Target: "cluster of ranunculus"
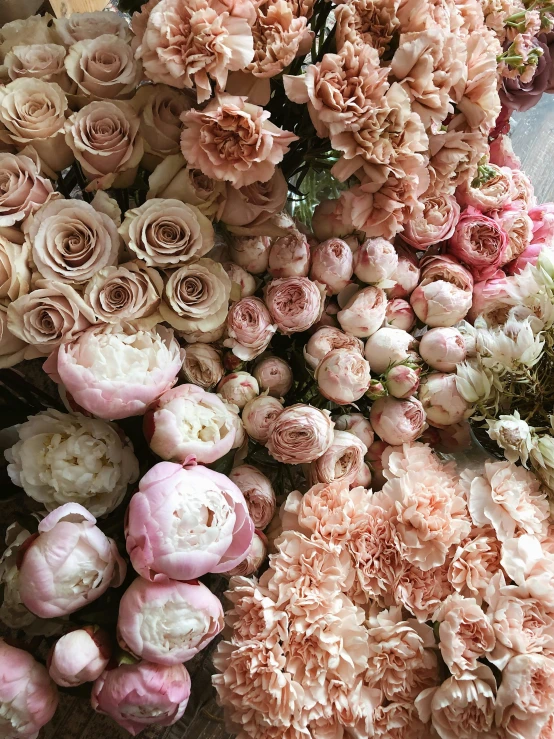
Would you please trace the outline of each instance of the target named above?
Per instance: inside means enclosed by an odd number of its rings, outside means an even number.
[[[241,737],[342,737],[474,739],[480,738],[548,739],[554,725],[554,602],[551,590],[554,579],[554,548],[547,500],[533,474],[508,462],[487,462],[479,472],[458,474],[452,463],[441,462],[428,446],[416,443],[386,448],[382,455],[385,482],[378,493],[339,482],[313,485],[305,494],[291,493],[281,508],[281,528],[268,569],[259,579],[231,578],[226,619],[231,636],[217,646],[215,685],[228,717],[229,729]]]

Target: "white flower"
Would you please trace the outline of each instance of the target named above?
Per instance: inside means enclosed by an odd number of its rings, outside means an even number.
[[[487,420],[488,426],[488,434],[491,439],[497,442],[498,446],[504,450],[504,455],[507,460],[515,464],[519,459],[526,468],[529,455],[535,444],[531,435],[531,428],[521,417],[517,410],[511,415],[500,415],[498,419],[492,420]]]
[[[460,363],[457,367],[456,385],[459,393],[466,401],[473,404],[483,402],[489,399],[494,387],[494,379],[491,371],[483,367],[477,359],[473,358],[465,362]]]
[[[539,335],[535,336],[529,317],[522,321],[510,317],[503,326],[479,331],[476,341],[476,348],[481,357],[483,366],[500,373],[510,370],[515,371],[521,366],[532,368],[539,360],[543,350],[544,344]]]
[[[554,438],[549,434],[544,435],[539,435],[534,437],[535,442],[530,454],[532,463],[535,470],[539,477],[550,490],[554,490]]]
[[[111,511],[120,504],[129,484],[138,478],[138,462],[129,441],[121,438],[116,427],[101,420],[86,417],[80,414],[64,414],[54,410],[48,410],[31,417],[19,427],[19,441],[5,452],[10,477],[15,484],[21,486],[30,497],[39,502],[49,511],[69,502],[80,503],[95,516],[101,516]]]

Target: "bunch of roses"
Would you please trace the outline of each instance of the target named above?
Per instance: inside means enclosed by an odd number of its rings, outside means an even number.
[[[281,510],[281,528],[268,569],[258,580],[234,576],[227,594],[232,606],[225,616],[232,635],[217,647],[215,685],[231,728],[240,737],[388,737],[459,739],[490,737],[522,739],[550,737],[554,720],[554,698],[550,685],[554,672],[554,603],[550,589],[554,575],[554,558],[548,504],[533,474],[508,462],[487,462],[480,472],[459,476],[451,463],[441,462],[428,446],[419,443],[387,448],[383,456],[385,481],[379,493],[342,483],[316,484],[305,493],[291,492]]]

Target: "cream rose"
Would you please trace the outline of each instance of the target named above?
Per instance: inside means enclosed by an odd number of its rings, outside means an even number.
[[[4,306],[0,305],[0,368],[12,367],[24,359],[25,354],[28,349],[28,345],[10,332],[7,322],[7,310]]]
[[[280,332],[286,335],[307,330],[320,318],[324,305],[324,288],[320,283],[314,282],[305,277],[292,277],[271,280],[264,289],[264,299],[274,322]]]
[[[31,151],[28,155],[16,155],[8,153],[0,153],[0,228],[14,226],[28,217],[50,200],[58,197],[50,181],[40,175],[40,161],[37,155],[32,158]]]
[[[169,156],[180,156],[180,138],[182,127],[180,116],[192,107],[192,101],[182,92],[166,85],[143,85],[138,89],[132,102],[140,117],[140,131],[144,141],[145,153],[142,164],[151,171]]]
[[[214,244],[214,232],[211,222],[194,206],[185,204],[179,200],[156,198],[147,201],[142,205],[128,211],[119,230],[129,249],[149,266],[167,269],[180,266],[194,259],[202,257],[210,251]]]
[[[229,338],[224,341],[224,345],[232,349],[233,353],[242,360],[249,361],[254,359],[266,350],[277,327],[272,322],[271,315],[263,302],[258,298],[244,298],[233,305],[227,317],[227,332]]]
[[[305,464],[311,462],[320,457],[328,450],[333,441],[333,430],[334,424],[328,411],[322,411],[312,406],[301,404],[296,404],[285,409],[280,413],[271,427],[267,444],[268,451],[277,461],[287,464]]]
[[[114,13],[98,12],[72,13],[66,17],[54,19],[55,30],[64,45],[69,47],[77,42],[87,39],[92,39],[105,34],[111,34],[130,41],[131,33],[128,23],[124,16]]]
[[[225,372],[220,352],[215,347],[210,344],[196,343],[187,347],[182,369],[182,375],[186,381],[207,390],[213,388],[221,379]]]
[[[69,92],[71,87],[71,83],[65,71],[64,62],[66,50],[63,46],[56,44],[29,44],[14,46],[6,55],[3,63],[10,79],[14,80],[23,77],[41,79],[46,82],[53,82],[59,85],[64,91]]]
[[[12,243],[0,235],[0,302],[7,304],[28,293],[30,285],[31,275],[29,264],[30,249],[27,243],[20,245]]]

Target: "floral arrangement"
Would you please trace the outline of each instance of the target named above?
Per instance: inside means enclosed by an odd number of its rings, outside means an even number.
[[[8,528],[1,567],[3,639],[0,643],[0,717],[11,737],[35,736],[56,710],[59,690],[82,688],[96,711],[107,714],[133,734],[150,725],[172,725],[183,715],[193,686],[185,664],[215,641],[226,625],[219,594],[228,584],[227,639],[216,646],[214,683],[232,729],[241,739],[405,737],[548,739],[553,731],[551,582],[554,565],[547,493],[554,488],[551,368],[554,283],[552,204],[538,205],[508,139],[509,111],[531,106],[548,87],[550,5],[493,8],[476,0],[350,0],[346,3],[232,0],[149,0],[128,19],[112,12],[33,18],[4,25],[0,34],[0,379],[26,401],[4,439],[7,472],[20,515]],[[470,423],[488,449],[506,459],[463,471],[438,456],[470,446]],[[46,390],[31,394],[19,371],[40,358]],[[42,654],[28,640],[41,635]]]

